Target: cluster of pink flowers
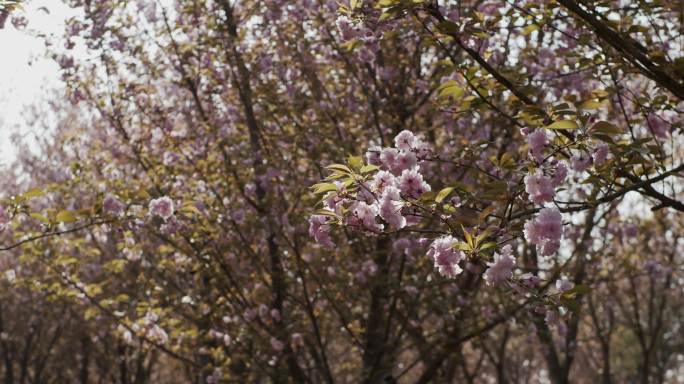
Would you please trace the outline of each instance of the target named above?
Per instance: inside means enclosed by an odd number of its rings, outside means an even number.
[[[453,278],[462,272],[462,268],[458,265],[464,257],[463,253],[455,248],[458,241],[455,237],[447,235],[436,239],[431,244],[427,253],[428,256],[433,258],[435,267],[442,276]]]
[[[216,330],[211,330],[210,332],[210,336],[227,347],[229,347],[232,343],[232,338],[228,333],[224,333],[220,331]]]
[[[525,176],[524,180],[525,184],[525,189],[529,196],[530,201],[536,204],[541,204],[552,201],[555,194],[556,185],[551,177],[545,176],[541,170],[537,170],[536,173]]]
[[[572,169],[577,172],[582,172],[592,165],[592,158],[588,153],[580,152],[572,157],[571,160]]]
[[[592,156],[594,165],[599,166],[603,165],[606,161],[609,153],[609,149],[608,145],[604,143],[599,143],[601,144],[597,145]]]
[[[522,133],[526,135],[530,156],[539,166],[535,172],[525,176],[524,182],[529,201],[542,206],[547,203],[553,202],[557,189],[566,179],[568,172],[567,164],[545,156],[544,151],[549,145],[549,139],[542,130],[531,131],[523,128]],[[544,256],[550,256],[556,252],[560,246],[560,241],[562,234],[562,217],[560,211],[556,208],[544,208],[537,217],[528,221],[525,225],[525,238],[530,242],[536,245],[539,253]],[[581,173],[591,166],[601,166],[607,161],[609,153],[609,146],[604,143],[598,143],[590,153],[582,149],[570,158],[570,167],[576,172]]]
[[[133,324],[131,328],[137,333],[141,334],[145,339],[154,343],[165,344],[169,341],[169,337],[166,331],[161,327],[157,323],[159,319],[156,313],[148,311],[139,323]],[[130,334],[123,336],[126,338],[130,337]]]
[[[395,146],[386,148],[372,147],[366,154],[367,162],[380,168],[370,181],[364,182],[354,196],[341,198],[337,193],[329,193],[324,200],[324,208],[341,215],[342,207],[347,205],[349,214],[345,218],[345,224],[374,233],[382,232],[386,225],[393,229],[401,229],[416,222],[418,218],[408,212],[407,204],[410,200],[419,198],[422,194],[431,190],[430,185],[424,180],[420,166],[429,153],[429,148],[423,140],[406,130],[399,133],[394,140]],[[333,246],[330,236],[329,218],[323,215],[314,215],[310,218],[309,234],[321,245],[329,248]]]
[[[488,285],[497,285],[509,279],[513,276],[513,268],[515,265],[515,258],[512,254],[512,248],[510,245],[506,245],[501,249],[501,253],[494,254],[493,262],[488,262],[486,266],[490,267],[484,272],[484,277]]]
[[[562,276],[561,278],[556,281],[555,285],[557,289],[561,292],[566,292],[570,290],[574,287],[574,283],[568,280],[566,276]]]
[[[527,139],[528,143],[530,156],[539,163],[543,162],[544,158],[543,151],[549,144],[549,140],[544,132],[540,130],[537,130],[532,132],[527,135]]]
[[[327,222],[326,216],[320,215],[312,215],[309,220],[309,233],[315,240],[319,244],[326,248],[333,248],[334,244],[331,239],[330,235],[330,231],[331,227]]]
[[[118,216],[123,212],[125,208],[125,204],[119,200],[116,196],[111,195],[107,195],[103,201],[103,212],[110,215],[114,216]]]
[[[377,210],[373,209],[389,226],[395,229],[400,229],[410,224],[402,213],[406,199],[417,199],[424,193],[430,191],[431,187],[424,179],[420,169],[420,163],[425,159],[429,152],[428,146],[410,131],[404,130],[397,135],[394,140],[395,146],[386,148],[372,147],[366,154],[367,163],[380,167],[380,171],[375,174],[366,191],[371,193],[371,204],[377,206]],[[367,225],[367,228],[372,230],[379,228]]]
[[[597,167],[603,165],[607,161],[609,153],[609,146],[605,143],[600,143],[590,149],[591,153],[581,150],[579,152],[572,156],[570,160],[572,169],[579,173],[583,172],[592,165]]]
[[[536,204],[542,204],[548,202],[552,202],[556,192],[556,188],[560,186],[564,181],[567,175],[567,168],[564,162],[558,162],[555,166],[554,172],[552,176],[546,176],[540,167],[534,174],[527,175],[524,179],[525,185],[525,189],[528,195],[530,201]]]
[[[540,205],[553,202],[557,189],[566,179],[568,172],[566,164],[545,156],[544,151],[550,144],[545,132],[541,130],[530,132],[527,128],[521,132],[527,136],[530,157],[534,159],[539,167],[534,173],[526,175],[524,179],[526,193],[530,202]],[[562,216],[559,210],[555,208],[543,208],[537,217],[527,221],[524,228],[525,239],[536,246],[538,251],[542,256],[549,256],[555,253],[559,248],[562,235]],[[513,266],[515,260],[510,254],[504,255],[502,249],[502,254],[495,256],[495,263],[499,261],[502,275]],[[591,157],[586,155],[588,162],[581,155],[571,158],[572,168],[577,171],[582,171],[591,164]],[[493,266],[488,264],[492,273],[491,282],[495,284],[498,270],[492,270]],[[606,154],[599,153],[599,160],[604,161],[607,154],[607,147]]]
[[[657,137],[662,139],[667,137],[669,133],[670,129],[667,122],[656,114],[649,114],[646,120],[646,125],[648,129],[651,133]]]
[[[525,223],[524,230],[525,238],[531,243],[537,245],[537,250],[540,255],[545,256],[553,255],[559,248],[563,230],[562,225],[562,216],[557,207],[542,209],[537,217]]]
[[[159,198],[151,200],[148,207],[150,214],[154,216],[158,216],[165,220],[169,219],[174,213],[174,203],[168,196],[164,196]]]

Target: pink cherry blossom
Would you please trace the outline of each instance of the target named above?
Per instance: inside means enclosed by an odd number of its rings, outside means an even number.
[[[609,149],[608,145],[604,143],[599,143],[601,144],[597,145],[592,155],[593,161],[596,166],[599,166],[605,163],[606,160],[609,153]]]
[[[550,327],[554,327],[558,329],[559,333],[564,334],[568,330],[564,322],[561,318],[557,310],[548,309],[545,314],[545,318],[544,320],[546,324]]]
[[[548,139],[545,133],[541,130],[537,130],[527,135],[527,139],[529,147],[529,152],[533,159],[540,163],[543,161],[544,157],[542,152],[548,144]]]
[[[574,283],[573,283],[566,278],[568,277],[563,276],[562,278],[556,281],[555,285],[557,289],[561,292],[565,292],[568,291],[574,287]]]
[[[553,183],[554,187],[557,187],[564,182],[567,176],[568,172],[567,166],[565,162],[558,162],[556,165],[555,171],[553,175]]]
[[[526,222],[524,228],[524,234],[526,239],[531,243],[537,245],[537,251],[543,256],[549,256],[556,252],[560,245],[560,241],[562,234],[562,216],[559,210],[555,207],[542,209],[536,218]]]
[[[433,241],[428,250],[427,255],[434,259],[434,265],[438,270],[440,274],[446,277],[453,278],[462,272],[462,268],[457,264],[462,260],[463,256],[461,251],[454,248],[458,241],[457,239],[448,235],[436,239]]]
[[[395,147],[399,149],[407,151],[413,148],[414,144],[415,144],[416,138],[412,132],[407,130],[404,130],[398,134],[394,139]]]
[[[376,217],[379,213],[379,209],[377,205],[373,204],[369,204],[365,202],[357,202],[353,211],[355,215],[365,228],[373,231],[378,232],[382,230],[382,225],[376,222]]]
[[[379,201],[379,215],[384,220],[393,228],[398,229],[404,228],[406,225],[406,218],[400,213],[404,205],[398,189],[393,186],[385,188],[385,189]]]
[[[315,240],[319,244],[325,248],[329,249],[334,247],[334,243],[332,241],[330,237],[330,226],[327,222],[327,217],[323,215],[312,215],[309,219],[309,233]]]
[[[120,215],[124,210],[125,206],[119,199],[112,195],[107,195],[103,201],[103,211],[107,214],[111,215],[116,216]]]
[[[270,343],[273,350],[277,352],[281,352],[284,348],[284,343],[274,337],[273,336],[270,340]]]
[[[371,183],[371,187],[373,191],[381,194],[383,193],[386,187],[394,186],[396,182],[396,178],[393,174],[388,171],[378,171],[374,176]]]
[[[407,169],[411,169],[417,165],[417,159],[416,155],[412,152],[405,150],[401,150],[395,159],[393,168],[393,172],[397,173],[401,173],[403,171]]]
[[[395,168],[395,163],[399,154],[398,150],[394,148],[383,148],[380,154],[380,159],[381,163],[385,168],[390,170]]]
[[[577,172],[582,172],[588,168],[591,165],[592,159],[587,153],[581,152],[579,154],[575,155],[571,158],[571,165],[573,170]]]
[[[291,344],[293,349],[296,350],[300,348],[304,347],[304,338],[302,334],[300,333],[293,333],[291,337]]]
[[[174,205],[172,200],[168,196],[164,196],[157,199],[152,200],[149,204],[149,208],[150,214],[158,216],[165,220],[171,217],[174,213]]]
[[[637,236],[638,234],[638,228],[636,224],[630,223],[631,224],[626,224],[623,230],[624,236],[628,237],[629,238],[633,238]]]
[[[430,191],[431,187],[422,179],[424,178],[417,167],[412,169],[404,170],[398,178],[398,186],[402,194],[413,199],[420,197],[424,193]]]
[[[365,155],[366,156],[366,160],[369,164],[373,165],[378,166],[382,165],[381,156],[381,154],[382,148],[378,146],[371,146],[367,151]]]
[[[659,138],[666,138],[669,132],[668,123],[661,118],[654,114],[649,114],[646,120],[647,126],[649,130],[654,135]]]
[[[271,309],[270,314],[271,319],[276,322],[280,322],[281,320],[281,316],[280,312],[277,309],[273,308],[275,309]]]
[[[554,182],[552,178],[544,175],[540,169],[535,174],[527,175],[524,179],[526,189],[525,189],[529,196],[530,201],[536,204],[541,204],[552,201],[555,194]]]
[[[362,265],[361,269],[365,276],[367,276],[371,277],[376,275],[378,270],[378,267],[376,263],[372,260],[366,260]]]
[[[490,267],[484,272],[484,277],[488,285],[496,285],[501,283],[512,277],[513,273],[512,270],[515,264],[515,259],[512,253],[512,249],[510,245],[506,245],[501,249],[501,253],[495,254],[493,262],[488,262],[486,266]]]

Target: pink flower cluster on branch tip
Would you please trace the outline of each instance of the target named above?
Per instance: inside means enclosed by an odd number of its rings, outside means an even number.
[[[551,177],[545,176],[541,170],[537,170],[534,174],[527,175],[524,179],[525,185],[525,191],[528,193],[530,201],[536,204],[542,204],[546,202],[550,202],[553,200],[555,193],[555,182]]]
[[[330,237],[330,225],[326,223],[327,221],[326,216],[320,215],[312,215],[309,219],[309,235],[314,238],[317,243],[326,248],[333,248],[334,244]]]
[[[500,253],[495,254],[493,261],[487,263],[488,269],[484,272],[484,277],[488,285],[497,285],[511,278],[513,274],[513,268],[515,265],[515,258],[512,254],[512,248],[509,244],[502,248]]]
[[[119,200],[116,196],[112,195],[107,195],[103,201],[103,209],[104,213],[114,216],[118,216],[123,212],[125,208],[125,204]]]
[[[458,241],[455,237],[448,235],[436,239],[433,241],[428,250],[427,255],[433,258],[435,267],[442,276],[453,278],[462,272],[462,268],[459,266],[459,262],[463,259],[463,253],[455,248]]]
[[[532,132],[527,135],[527,139],[528,143],[530,156],[538,163],[542,163],[544,159],[543,150],[547,147],[549,143],[548,138],[543,130],[537,130]]]
[[[174,203],[168,196],[164,196],[159,198],[151,200],[148,208],[151,215],[158,216],[165,220],[169,219],[174,213]]]
[[[353,211],[354,214],[365,228],[373,232],[380,232],[383,228],[382,224],[377,223],[376,218],[379,213],[379,209],[377,205],[373,204],[368,204],[362,201],[360,202],[356,202]]]
[[[382,148],[374,145],[366,153],[366,159],[369,164],[380,168],[371,179],[358,184],[359,188],[350,195],[346,193],[330,192],[324,197],[324,208],[343,217],[344,224],[374,233],[381,233],[387,227],[398,230],[416,222],[417,218],[411,215],[407,208],[410,199],[417,199],[423,194],[431,190],[430,185],[425,181],[420,168],[420,163],[425,160],[429,152],[428,144],[408,130],[403,130],[394,139],[395,147]],[[314,215],[309,220],[309,234],[320,244],[330,249],[333,245],[330,236],[330,227],[332,219],[323,215]],[[337,179],[334,182],[339,190],[345,189]],[[343,207],[349,208],[343,211]]]
[[[577,172],[582,172],[588,168],[592,163],[592,158],[589,154],[582,152],[578,154],[573,156],[571,160],[572,169]]]
[[[530,174],[524,177],[525,190],[528,194],[528,197],[530,201],[536,204],[541,204],[549,202],[552,202],[556,192],[555,189],[558,187],[564,182],[567,175],[567,168],[564,162],[557,162],[552,176],[546,176],[541,168],[537,170],[534,174]]]
[[[541,209],[537,217],[526,222],[524,226],[524,233],[526,240],[533,244],[537,245],[537,252],[543,256],[549,256],[554,254],[559,248],[563,230],[562,227],[562,216],[559,210],[555,207]]]
[[[607,144],[605,143],[601,143],[595,147],[593,155],[592,156],[594,165],[599,166],[603,165],[606,161],[609,153],[609,148]]]
[[[390,186],[384,190],[379,201],[379,215],[384,220],[393,228],[398,229],[404,228],[406,226],[407,222],[405,217],[401,215],[401,210],[404,205],[401,198],[399,190],[395,186]]]
[[[557,289],[561,292],[566,292],[570,290],[574,287],[574,283],[573,283],[566,278],[568,277],[563,276],[562,278],[556,281],[555,285]]]

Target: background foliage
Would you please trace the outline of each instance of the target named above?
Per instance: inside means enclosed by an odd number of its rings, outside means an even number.
[[[681,3],[668,1],[381,1],[68,0],[81,15],[70,20],[63,38],[48,42],[48,50],[60,66],[66,91],[33,108],[26,118],[41,130],[38,152],[24,146],[14,167],[5,171],[0,214],[3,282],[0,316],[0,369],[6,383],[345,382],[353,383],[532,382],[679,382],[684,381],[682,323],[682,184],[681,111],[684,94]],[[19,12],[2,13],[19,29],[31,24]]]

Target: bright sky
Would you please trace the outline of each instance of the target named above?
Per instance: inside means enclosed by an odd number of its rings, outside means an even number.
[[[40,34],[61,36],[64,26],[64,21],[74,13],[60,1],[52,0],[30,0],[24,6],[23,14],[29,21],[27,31],[17,31],[9,20],[0,32],[0,166],[6,166],[14,159],[16,151],[10,139],[13,132],[18,131],[23,134],[31,130],[23,120],[22,113],[24,106],[39,100],[45,94],[46,90],[59,86],[59,73],[57,64],[45,56],[44,41],[35,35]],[[41,7],[48,9],[49,14],[44,11]]]

